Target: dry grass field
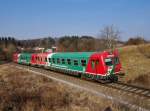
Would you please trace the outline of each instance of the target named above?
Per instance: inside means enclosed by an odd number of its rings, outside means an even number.
[[[45,77],[34,75],[33,73],[21,70],[16,69],[11,66],[5,65],[0,65],[0,111],[113,111],[122,111],[128,110],[125,107],[117,105],[111,101],[106,99],[95,96],[84,91],[79,90],[56,82],[50,79],[45,78]]]
[[[101,98],[88,93],[59,83],[47,78],[40,76],[34,75],[33,73],[26,71],[16,69],[6,64],[2,65],[0,65],[0,111],[126,111],[130,110],[122,106],[116,104],[112,101]],[[126,74],[124,79],[128,82],[148,87],[150,86],[150,59],[148,55],[150,50],[150,45],[143,45],[139,46],[128,46],[120,49],[120,57],[123,67],[124,70]]]
[[[123,71],[124,70],[126,75],[125,76],[125,81],[131,83],[138,85],[144,86],[150,88],[150,44],[146,44],[148,45],[131,46],[124,47],[119,49],[120,51],[120,59],[122,63],[123,67]]]

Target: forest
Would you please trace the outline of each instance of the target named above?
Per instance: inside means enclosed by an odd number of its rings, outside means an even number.
[[[64,36],[59,38],[49,37],[45,37],[37,39],[19,40],[18,40],[14,37],[0,37],[0,58],[3,59],[7,60],[11,60],[12,53],[17,52],[39,52],[41,51],[33,50],[37,47],[42,48],[46,50],[46,49],[50,49],[54,46],[57,47],[57,51],[60,52],[72,52],[95,51],[102,51],[106,49],[108,49],[107,42],[104,38],[98,38],[90,36]],[[135,37],[137,38],[131,38],[127,41],[116,41],[115,48],[117,47],[121,47],[127,45],[136,45],[150,42],[148,41],[147,41],[140,37]]]

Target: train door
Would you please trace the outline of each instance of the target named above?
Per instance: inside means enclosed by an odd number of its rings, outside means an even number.
[[[91,62],[92,72],[96,74],[99,74],[100,65],[99,60],[98,58],[91,58]]]
[[[96,58],[95,63],[96,74],[99,74],[100,68],[100,64],[98,58],[97,60]]]

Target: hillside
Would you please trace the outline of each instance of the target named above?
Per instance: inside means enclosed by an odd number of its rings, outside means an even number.
[[[81,90],[59,83],[48,78],[42,76],[38,76],[30,72],[18,69],[13,66],[7,65],[0,65],[0,111],[118,111],[127,110],[127,108],[122,105],[120,105],[113,102],[115,101],[108,100]]]
[[[149,82],[150,78],[150,44],[146,44],[148,45],[131,46],[127,46],[119,49],[120,53],[120,60],[122,63],[123,69],[125,72],[125,81],[130,83],[142,86],[149,87],[150,89],[150,80]]]

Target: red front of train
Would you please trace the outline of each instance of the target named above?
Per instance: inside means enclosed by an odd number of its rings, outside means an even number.
[[[97,79],[110,79],[110,78],[114,79],[116,76],[116,79],[118,79],[118,75],[122,73],[121,68],[121,64],[119,60],[119,56],[117,50],[111,53],[107,51],[107,52],[105,51],[101,53],[96,53],[92,54],[90,58],[89,59],[86,69],[86,73],[93,75],[97,77],[99,78]]]

